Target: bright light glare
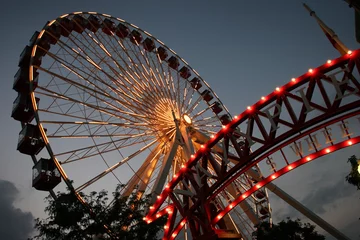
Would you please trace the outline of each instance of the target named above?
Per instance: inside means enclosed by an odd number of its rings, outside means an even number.
[[[184,119],[186,123],[190,125],[192,122],[191,118],[187,115],[185,113],[183,116],[183,120]]]

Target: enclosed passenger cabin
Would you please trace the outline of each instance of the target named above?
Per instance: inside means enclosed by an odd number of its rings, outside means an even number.
[[[140,44],[143,38],[140,32],[134,29],[131,33],[129,37],[131,42],[135,44]]]
[[[180,71],[180,76],[186,79],[188,79],[191,75],[190,69],[188,67],[184,66],[180,69],[179,73]]]
[[[262,191],[260,190],[255,193],[256,198],[261,199],[265,198],[265,193]]]
[[[200,89],[202,86],[200,79],[196,77],[195,77],[190,81],[192,88],[194,88],[196,90]]]
[[[58,20],[60,32],[62,36],[67,37],[70,35],[74,28],[74,23],[69,19],[65,17]]]
[[[144,49],[149,52],[153,51],[155,49],[155,45],[154,40],[148,37],[149,38],[146,38],[143,42]]]
[[[201,94],[204,100],[207,102],[211,101],[213,99],[213,95],[211,94],[210,90],[206,89],[207,90],[204,90]]]
[[[94,32],[94,33],[98,31],[98,30],[101,26],[101,22],[100,22],[99,18],[93,15],[90,15],[88,18],[88,26],[87,26],[90,31]]]
[[[266,215],[270,212],[269,211],[268,207],[263,207],[265,206],[261,207],[259,211],[261,213],[259,214]]]
[[[119,23],[116,28],[115,33],[118,37],[123,39],[129,35],[130,31],[129,31],[128,27],[121,23]]]
[[[230,123],[231,121],[231,119],[229,115],[227,114],[225,114],[221,116],[220,119],[221,123],[224,125],[226,125]]]
[[[13,107],[11,117],[18,121],[26,123],[28,123],[32,121],[34,117],[34,112],[31,101],[30,95],[26,94],[19,93],[13,104]],[[39,102],[39,98],[35,98],[37,104]]]
[[[50,44],[48,38],[47,39],[44,35],[37,43],[37,47],[36,50],[34,58],[33,56],[33,61],[35,58],[35,60],[40,63],[38,65],[40,65],[41,63],[41,57],[45,56],[45,54],[49,51],[50,47]],[[37,65],[37,64],[33,63],[33,65]]]
[[[107,18],[103,20],[103,22],[102,31],[106,34],[111,36],[113,32],[114,33],[116,29],[114,22],[109,19],[108,20]]]
[[[30,39],[29,42],[29,46],[33,47],[34,46],[37,39],[39,35],[39,32],[37,31],[36,30]]]
[[[175,56],[171,56],[168,60],[168,63],[169,67],[173,68],[173,69],[177,70],[180,64],[179,61]]]
[[[17,150],[24,154],[31,155],[35,155],[37,154],[44,148],[45,144],[44,140],[41,136],[39,128],[37,125],[27,124],[26,124],[20,132],[18,141]]]
[[[215,101],[211,107],[212,111],[216,114],[218,114],[224,109],[222,108],[220,103],[216,101],[216,103]]]
[[[54,22],[51,26],[45,25],[45,28],[44,37],[48,39],[49,43],[53,45],[56,44],[59,39],[61,35],[61,28],[57,25]]]
[[[85,29],[86,28],[88,27],[88,23],[87,19],[84,18],[80,15],[76,15],[72,18],[73,24],[74,22],[73,26],[73,30],[76,31],[76,32],[81,34]]]
[[[160,46],[159,48],[158,46],[157,52],[159,57],[162,61],[166,59],[168,57],[168,53],[166,49],[165,48]]]
[[[32,48],[32,46],[26,46],[21,53],[19,59],[18,65],[19,67],[23,67],[28,68],[30,64]],[[35,56],[33,59],[32,64],[38,66],[41,64],[41,58],[39,58]]]
[[[21,67],[17,72],[14,77],[13,89],[18,92],[23,93],[29,93],[30,91],[29,69],[29,67]],[[38,82],[38,76],[39,76],[38,72],[34,72],[33,75],[34,75],[33,82],[33,86],[32,90],[36,89]]]
[[[55,164],[52,159],[47,159],[41,158],[34,166],[33,168],[32,185],[35,189],[43,191],[49,191],[51,190],[58,185],[61,181],[61,176]]]

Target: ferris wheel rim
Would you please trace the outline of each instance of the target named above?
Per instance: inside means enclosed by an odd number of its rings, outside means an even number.
[[[40,38],[38,38],[37,43],[40,41],[42,35],[44,34],[46,26],[50,26],[60,19],[65,18],[69,16],[74,16],[80,14],[94,14],[98,15],[125,23],[142,32],[142,33],[156,41],[161,46],[163,46],[169,50],[177,59],[181,61],[184,66],[186,66],[202,81],[209,91],[211,91],[216,99],[221,105],[228,116],[232,116],[227,109],[222,103],[215,93],[210,87],[193,68],[191,68],[187,62],[179,56],[171,49],[162,42],[150,34],[134,25],[123,20],[118,18],[116,18],[106,14],[100,14],[92,12],[74,12],[76,13],[65,14],[54,20],[44,27],[40,33]],[[34,71],[34,66],[31,61],[29,75],[30,80],[31,98],[33,107],[35,111],[35,117],[36,121],[39,126],[42,137],[46,144],[46,149],[51,157],[55,163],[67,185],[76,193],[78,194],[79,192],[73,185],[69,180],[66,173],[60,163],[57,159],[52,149],[50,142],[46,133],[43,126],[43,122],[40,120],[39,111],[35,97],[35,94],[33,89]],[[37,44],[35,44],[34,48],[33,46],[32,57],[35,57]],[[210,109],[210,103],[207,103],[207,104]],[[219,121],[220,120],[218,115],[217,117]],[[197,90],[198,94],[201,93]],[[188,81],[188,79],[183,79]]]

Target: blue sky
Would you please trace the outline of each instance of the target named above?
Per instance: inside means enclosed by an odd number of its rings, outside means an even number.
[[[302,6],[302,1],[266,0],[256,1],[91,1],[15,1],[7,1],[6,7],[0,9],[0,26],[2,34],[0,49],[1,55],[2,85],[0,89],[3,103],[3,114],[1,114],[0,178],[14,183],[19,191],[15,205],[25,211],[30,211],[35,217],[44,216],[43,211],[44,206],[43,199],[46,195],[31,188],[31,159],[15,151],[20,128],[19,123],[10,118],[12,103],[16,96],[15,91],[11,90],[13,77],[17,70],[18,56],[34,32],[41,29],[47,21],[66,13],[78,11],[94,11],[119,17],[149,32],[173,49],[193,67],[210,85],[232,114],[240,113],[249,105],[257,101],[261,96],[269,93],[277,86],[285,84],[292,78],[303,74],[307,69],[321,65],[328,60],[340,56],[332,47],[314,20]],[[305,166],[275,182],[298,199],[313,205],[314,209],[320,204],[324,208],[315,210],[323,217],[337,227],[344,229],[352,237],[360,234],[358,230],[350,227],[360,215],[353,211],[359,209],[359,193],[353,188],[346,186],[342,181],[349,167],[345,160],[352,154],[360,154],[358,145],[349,150],[340,152]],[[359,46],[354,37],[354,12],[342,0],[319,0],[307,2],[324,22],[335,31],[348,48],[356,50]],[[271,202],[276,216],[297,215],[279,200],[275,198]],[[338,199],[325,200],[315,194],[325,195],[337,190],[336,186],[343,186],[347,193],[336,195]]]

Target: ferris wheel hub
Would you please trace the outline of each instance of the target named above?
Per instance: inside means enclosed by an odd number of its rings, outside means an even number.
[[[192,123],[192,119],[186,114],[184,114],[183,117],[183,119],[187,125],[191,125]]]

